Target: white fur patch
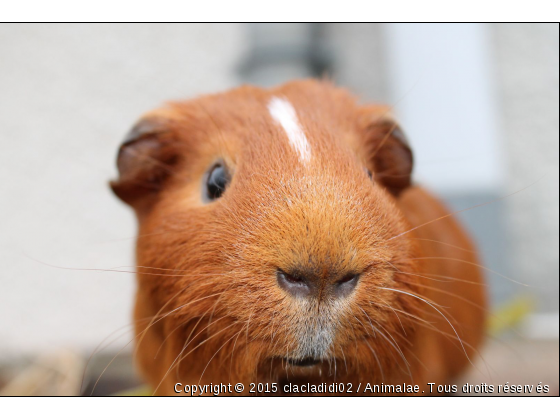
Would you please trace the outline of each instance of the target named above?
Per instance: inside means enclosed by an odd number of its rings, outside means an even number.
[[[289,101],[277,97],[273,97],[268,104],[268,109],[270,114],[275,121],[280,124],[286,133],[290,144],[299,155],[300,159],[305,162],[309,160],[311,153],[310,146],[297,117],[296,111]]]

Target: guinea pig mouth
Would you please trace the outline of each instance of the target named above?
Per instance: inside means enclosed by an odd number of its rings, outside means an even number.
[[[284,359],[289,365],[299,367],[307,367],[314,366],[320,363],[322,361],[321,360],[309,357],[307,358],[300,359],[296,359],[286,358]]]

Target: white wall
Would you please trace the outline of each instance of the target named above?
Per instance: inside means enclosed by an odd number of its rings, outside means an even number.
[[[492,66],[489,31],[489,26],[482,24],[386,24],[385,29],[387,68],[392,103],[415,151],[416,164],[415,179],[440,193],[466,194],[499,190],[503,183],[503,158],[498,143],[501,139],[497,124],[496,102],[492,86]]]
[[[125,133],[139,115],[166,100],[224,89],[237,84],[234,69],[242,52],[244,29],[240,25],[13,25],[0,25],[0,225],[0,358],[50,350],[62,346],[92,349],[107,335],[129,322],[134,289],[133,274],[60,270],[39,264],[31,258],[66,267],[103,268],[131,265],[135,230],[132,213],[114,198],[106,183],[115,175],[115,153]]]

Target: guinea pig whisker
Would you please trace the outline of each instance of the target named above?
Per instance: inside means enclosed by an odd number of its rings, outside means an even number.
[[[233,363],[233,357],[235,348],[240,334],[239,334],[236,339],[234,343],[234,345],[230,354],[230,361],[229,376],[231,379],[231,375]],[[252,310],[249,316],[249,320],[251,317],[253,312]],[[240,329],[240,333],[244,331],[244,327]],[[246,351],[248,351],[248,349],[246,346]],[[246,340],[246,344],[248,341],[249,340]]]
[[[474,266],[482,269],[491,273],[499,276],[516,284],[521,285],[527,287],[535,287],[517,281],[511,278],[489,268],[483,265],[475,263],[470,261],[449,257],[428,256],[426,257],[413,257],[408,260],[424,260],[437,259],[453,261],[460,262]]]
[[[169,337],[178,329],[185,326],[188,322],[188,321],[184,323],[181,323],[170,332],[164,339],[160,345],[154,357],[154,359],[156,359],[163,346]],[[191,334],[198,325],[198,323],[202,320],[204,316],[209,310],[209,308],[199,319],[197,323],[193,328],[191,332]],[[187,338],[187,342],[189,340],[190,336]]]
[[[179,353],[179,355],[185,350],[190,343],[191,338],[196,329],[200,323],[204,318],[204,315],[208,312],[209,308],[202,316],[198,317],[198,319],[194,326],[190,328],[190,332],[186,339],[185,340],[183,345]],[[179,380],[180,370],[180,360],[175,366],[175,373],[177,380]],[[185,323],[181,325],[184,326],[190,322],[190,320]],[[173,361],[169,369],[171,370],[173,365]],[[195,338],[194,336],[193,339]]]
[[[272,343],[274,341],[275,335],[274,324],[276,320],[278,311],[274,310],[271,317],[270,335]]]
[[[542,177],[530,184],[523,188],[509,194],[490,200],[486,202],[482,203],[460,210],[452,212],[416,226],[410,229],[396,235],[388,239],[388,241],[392,240],[409,233],[420,228],[438,221],[451,217],[460,213],[475,209],[481,207],[503,200],[521,192],[533,186],[540,181],[546,176],[542,176]]]
[[[402,311],[406,315],[407,315],[415,319],[410,321],[418,325],[429,330],[440,334],[450,341],[456,348],[461,349],[460,343],[460,339],[456,336],[452,334],[447,333],[441,330],[436,328],[433,324],[425,320],[412,315]],[[492,376],[490,371],[490,367],[487,363],[483,356],[478,349],[466,341],[462,340],[465,346],[474,351],[477,355],[483,362],[485,366],[486,370],[490,377]],[[411,353],[424,367],[428,372],[428,369],[413,352]],[[476,370],[480,372],[479,368]]]
[[[352,330],[354,339],[352,341],[354,342],[355,346],[355,357],[357,357],[358,351],[358,336],[356,333],[356,331],[352,322],[349,324]]]
[[[334,381],[336,382],[337,366],[336,358],[333,354],[334,370]]]
[[[437,307],[441,310],[442,314],[446,314],[446,320],[449,321],[448,317],[454,322],[458,323],[456,319],[449,311],[452,307],[440,305],[436,303],[431,299],[417,292],[416,293],[417,298],[422,298],[426,300],[426,302]],[[415,286],[420,286],[418,287],[429,289],[429,286],[423,285],[424,284],[419,285],[413,282],[407,281],[406,279],[400,278],[399,281],[401,284],[405,284]],[[401,274],[406,274],[391,264],[394,267],[395,271]],[[424,310],[417,308],[416,310],[421,313],[430,314]]]
[[[251,311],[251,312],[246,323],[246,326],[244,327],[246,332],[246,341],[248,344],[249,340],[249,326],[251,319],[251,318],[253,315],[253,311]],[[246,349],[248,352],[248,347]]]
[[[154,275],[168,277],[184,277],[184,274],[179,274],[175,275],[173,274],[153,273],[137,271],[127,270],[119,270],[120,267],[111,268],[106,269],[98,268],[89,268],[69,267],[61,266],[48,263],[41,261],[27,255],[25,256],[29,258],[40,264],[53,268],[64,270],[75,271],[81,271],[104,272],[116,272],[133,274],[150,275]],[[125,267],[127,266],[120,266]]]
[[[398,308],[393,308],[394,311],[399,312],[414,319],[424,322],[428,324],[432,325],[435,323],[433,323],[421,318],[402,310],[396,309]],[[379,306],[386,307],[386,306],[375,303],[375,306]]]
[[[423,322],[430,324],[429,322],[415,316],[405,311],[400,310],[395,308],[391,308],[390,306],[387,306],[387,308],[393,309],[393,312],[397,311],[403,313],[403,314],[417,319]],[[410,352],[411,356],[412,355],[427,371],[428,369],[420,359],[419,357],[414,354],[414,352]],[[383,306],[385,305],[380,305],[376,303],[375,305],[372,305],[372,302],[369,302],[370,306]],[[456,340],[455,336],[452,337]]]
[[[433,304],[427,300],[423,299],[416,295],[412,293],[396,289],[381,287],[377,288],[404,294],[416,298],[430,306],[440,314],[447,322],[452,329],[459,340],[464,353],[471,366],[475,366],[468,355],[461,339],[458,334],[456,329],[446,316]]]
[[[359,308],[364,314],[367,318],[372,329],[372,331],[376,331],[393,347],[404,361],[408,371],[409,376],[413,381],[412,375],[410,369],[410,364],[404,355],[400,347],[391,335],[391,339],[390,339],[378,329],[373,326],[371,319],[367,314],[362,307],[359,306]]]
[[[486,308],[460,295],[435,287],[424,285],[422,287],[439,293],[454,297],[484,312],[488,316],[497,320],[503,322],[504,320],[493,312]],[[418,274],[410,273],[402,273],[406,274],[419,277],[424,278],[431,280],[438,281],[428,277]],[[522,335],[518,330],[511,326],[511,330],[520,337],[522,337]],[[410,283],[404,280],[400,280],[406,283]],[[460,278],[456,280],[461,280]],[[466,283],[471,283],[470,281]]]
[[[193,336],[192,335],[201,321],[202,321],[210,309],[209,307],[202,316],[200,316],[196,324],[192,327],[189,335],[185,341],[185,343],[179,354],[179,356],[181,355],[196,337],[208,330],[210,326],[223,319],[229,315],[225,315],[213,321],[208,323],[203,329]],[[176,363],[175,367],[177,375],[179,374],[179,370],[180,364],[183,358]],[[173,362],[172,365],[173,367]]]
[[[427,285],[423,285],[420,287],[450,296],[454,297],[479,309],[480,309],[489,314],[492,312],[489,310],[474,302],[473,301],[455,293],[450,292],[437,287],[429,286]],[[415,284],[414,282],[410,282],[402,279],[399,281],[410,284]],[[408,274],[413,275],[419,277],[429,279],[428,277],[420,275]]]
[[[416,274],[431,276],[431,280],[444,283],[454,282],[458,282],[468,284],[478,284],[475,282],[466,280],[461,278],[449,276],[442,275],[434,273],[427,273],[421,272]]]
[[[202,372],[197,385],[199,386],[204,374],[206,371],[208,367],[214,358],[222,349],[222,348],[234,338],[238,336],[243,331],[241,331],[234,335],[224,342],[213,355],[208,362],[204,368]]]
[[[414,357],[416,361],[418,361],[420,365],[426,369],[426,371],[430,371],[429,370],[425,365],[415,353],[416,352],[410,352],[409,354],[413,357]],[[396,331],[395,330],[395,334],[397,334],[402,338],[412,347],[412,343],[406,337],[406,333],[403,327],[403,331],[405,334],[404,336]],[[374,322],[381,327],[381,325],[378,321],[374,320]],[[396,314],[395,310],[393,310],[394,314],[400,319],[400,317]],[[413,316],[413,315],[400,311],[401,312],[405,313],[405,314]],[[421,321],[425,321],[421,319],[416,317],[414,318],[420,319]],[[370,301],[370,306],[372,306],[372,304]],[[388,305],[387,307],[390,308]],[[384,305],[379,305],[382,306]],[[402,327],[402,322],[401,325]]]
[[[346,359],[343,347],[339,344],[339,346],[344,363],[346,371],[346,374],[348,374],[348,368]]]
[[[129,329],[134,329],[134,324],[145,321],[150,321],[154,319],[151,315],[150,317],[139,318],[135,322],[131,322],[118,328],[106,336],[96,347],[92,352],[88,358],[84,367],[80,389],[83,389],[83,385],[89,364],[94,357],[99,353],[108,347],[122,337],[128,333],[128,331],[123,332],[119,336],[107,343],[104,343],[111,337],[118,332],[126,328]]]
[[[233,285],[231,286],[223,292],[221,294],[218,298],[214,304],[212,309],[212,313],[210,315],[208,321],[208,325],[211,322],[216,309],[218,304],[223,297],[226,296],[226,292],[232,289],[233,287]]]
[[[385,382],[385,378],[384,371],[380,362],[379,358],[377,354],[373,349],[367,340],[364,340],[365,343],[372,353],[375,359],[380,371],[381,375],[382,381]]]
[[[380,322],[375,319],[371,320],[371,318],[366,314],[369,320],[375,322],[375,324],[390,336],[394,343],[398,346],[397,342],[391,334]],[[413,345],[411,341],[404,335],[397,331],[392,331],[404,340],[407,344],[411,346]]]
[[[396,268],[394,269],[401,274],[404,274],[408,276],[412,276],[438,282],[439,281],[441,282],[442,280],[437,280],[427,276],[421,274],[406,272],[401,271]],[[474,304],[472,301],[465,298],[459,295],[448,292],[444,292],[451,296],[457,297],[459,299],[476,306],[479,308],[484,310],[489,313],[489,311],[483,308],[479,305]],[[419,286],[426,289],[438,291],[444,293],[442,289],[431,286],[424,284],[420,284]],[[398,282],[414,285],[418,285],[417,283],[400,278]],[[441,309],[444,307],[440,305]],[[459,280],[461,279],[456,279]]]
[[[121,327],[111,333],[100,342],[93,351],[88,358],[85,365],[82,373],[82,377],[80,387],[80,393],[83,388],[87,370],[91,361],[95,355],[104,350],[112,344],[129,333],[129,331],[135,327],[131,323]],[[107,340],[117,332],[128,327],[129,330],[125,331],[120,334],[115,338],[108,342],[109,343],[104,344]]]
[[[423,241],[435,243],[444,245],[466,252],[475,255],[479,254],[473,250],[471,250],[451,244],[445,242],[432,239],[424,238],[414,238],[414,237],[410,239],[412,240],[419,241]]]
[[[482,361],[484,364],[488,374],[490,375],[490,368],[487,362],[482,354],[479,349],[478,349],[470,343],[464,340],[460,340],[453,334],[442,331],[430,325],[429,329],[440,334],[449,340],[457,349],[461,349],[461,342],[468,348],[474,352]],[[478,372],[483,373],[479,368],[475,368]]]
[[[210,309],[209,307],[199,318],[195,325],[192,327],[190,332],[186,340],[184,345],[179,354],[181,354],[196,337],[201,334],[205,331],[207,331],[210,326],[214,323],[219,321],[228,315],[224,315],[213,322],[209,322],[206,326],[193,337],[193,334],[200,323],[204,318]],[[181,360],[179,360],[175,367],[177,376],[179,375],[179,371]]]
[[[449,307],[441,305],[436,303],[432,300],[425,296],[421,295],[417,293],[418,296],[423,298],[427,300],[432,304],[447,312],[447,309],[451,309]],[[386,263],[391,266],[394,270],[397,273],[402,274],[406,276],[408,273],[402,271],[397,267],[389,262]],[[414,286],[418,286],[419,288],[423,287],[423,285],[414,283],[406,282],[404,279],[400,278],[397,280],[402,283],[405,283],[410,284]],[[451,316],[449,313],[447,315]]]
[[[210,295],[203,298],[193,301],[189,302],[174,309],[170,311],[166,314],[155,321],[150,323],[144,330],[139,333],[123,346],[114,356],[107,365],[102,371],[94,384],[90,395],[92,395],[96,387],[100,380],[103,375],[113,362],[122,352],[126,347],[139,337],[141,336],[140,340],[142,339],[149,328],[169,315],[175,312],[180,309],[198,301],[203,300],[213,295]],[[161,308],[156,315],[153,319],[157,317],[161,311]],[[136,346],[137,348],[140,344],[139,342]]]
[[[353,317],[361,324],[363,328],[367,331],[367,329],[360,319],[355,316]],[[374,337],[375,338],[377,334],[376,330],[371,323],[370,323]],[[366,343],[370,348],[371,350],[371,347],[367,339],[363,341],[367,342]],[[394,360],[398,363],[398,360],[393,356],[395,355],[391,353],[392,356]],[[399,354],[399,349],[398,351],[393,345],[393,347]],[[375,352],[374,351],[374,355],[376,358],[377,360],[377,356]],[[408,362],[406,362],[406,359],[403,359],[407,365],[408,365]],[[378,362],[380,369],[381,367],[379,360]],[[400,356],[403,357],[405,356]]]
[[[219,292],[214,294],[208,295],[202,298],[197,299],[193,301],[190,301],[176,308],[172,311],[167,314],[163,317],[152,323],[144,330],[142,335],[138,341],[134,353],[134,357],[136,357],[139,348],[149,328],[156,323],[170,314],[178,310],[186,307],[190,305],[220,294]],[[186,290],[188,286],[182,289],[181,289],[166,302],[158,311],[154,317],[154,319],[159,316],[159,315],[168,304],[174,299]]]
[[[141,265],[138,265],[134,266],[124,266],[112,267],[116,269],[123,268],[130,268],[135,267],[145,269],[151,269],[161,271],[167,271],[192,273],[192,270],[184,269],[165,268],[146,266]]]
[[[209,337],[204,340],[189,351],[189,352],[182,356],[182,352],[175,358],[171,365],[166,372],[156,388],[154,389],[153,394],[154,396],[166,378],[169,373],[173,368],[178,358],[179,362],[183,360],[190,354],[202,345],[207,342],[214,337],[220,334],[224,331],[232,327],[240,321],[236,321]]]
[[[392,306],[389,305],[386,301],[379,297],[377,298],[387,305],[380,305],[388,308],[392,310],[396,317],[406,337],[407,334],[400,317]],[[372,302],[370,300],[370,306]]]
[[[377,333],[386,339],[399,354],[403,357],[406,364],[409,365],[408,361],[404,358],[404,354],[395,339],[384,329],[385,332],[387,332],[391,338],[390,339],[384,334],[383,334],[381,330],[373,326],[372,321],[368,314],[366,313],[362,307],[358,307],[364,314],[368,320],[369,324],[373,331]],[[376,322],[379,326],[380,324]]]
[[[230,353],[230,358],[229,377],[228,379],[230,383],[231,382],[231,378],[233,361],[233,357],[237,342],[239,338],[239,337],[243,331],[243,329],[241,329],[236,336],[232,350]]]

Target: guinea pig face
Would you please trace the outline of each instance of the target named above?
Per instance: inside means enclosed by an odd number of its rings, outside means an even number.
[[[398,355],[411,327],[402,316],[398,322],[397,310],[410,312],[413,304],[404,293],[390,293],[402,273],[410,272],[414,248],[400,234],[410,229],[395,204],[396,197],[409,185],[413,159],[402,134],[382,107],[359,107],[351,96],[325,82],[299,81],[271,90],[245,87],[222,94],[171,104],[144,117],[133,129],[118,154],[119,179],[111,184],[115,193],[134,208],[139,220],[137,256],[139,290],[136,311],[139,359],[142,370],[155,387],[169,376],[200,381],[280,380],[296,376],[319,379],[365,376],[379,378],[394,365],[404,365]],[[398,288],[414,290],[415,286],[409,283]]]

